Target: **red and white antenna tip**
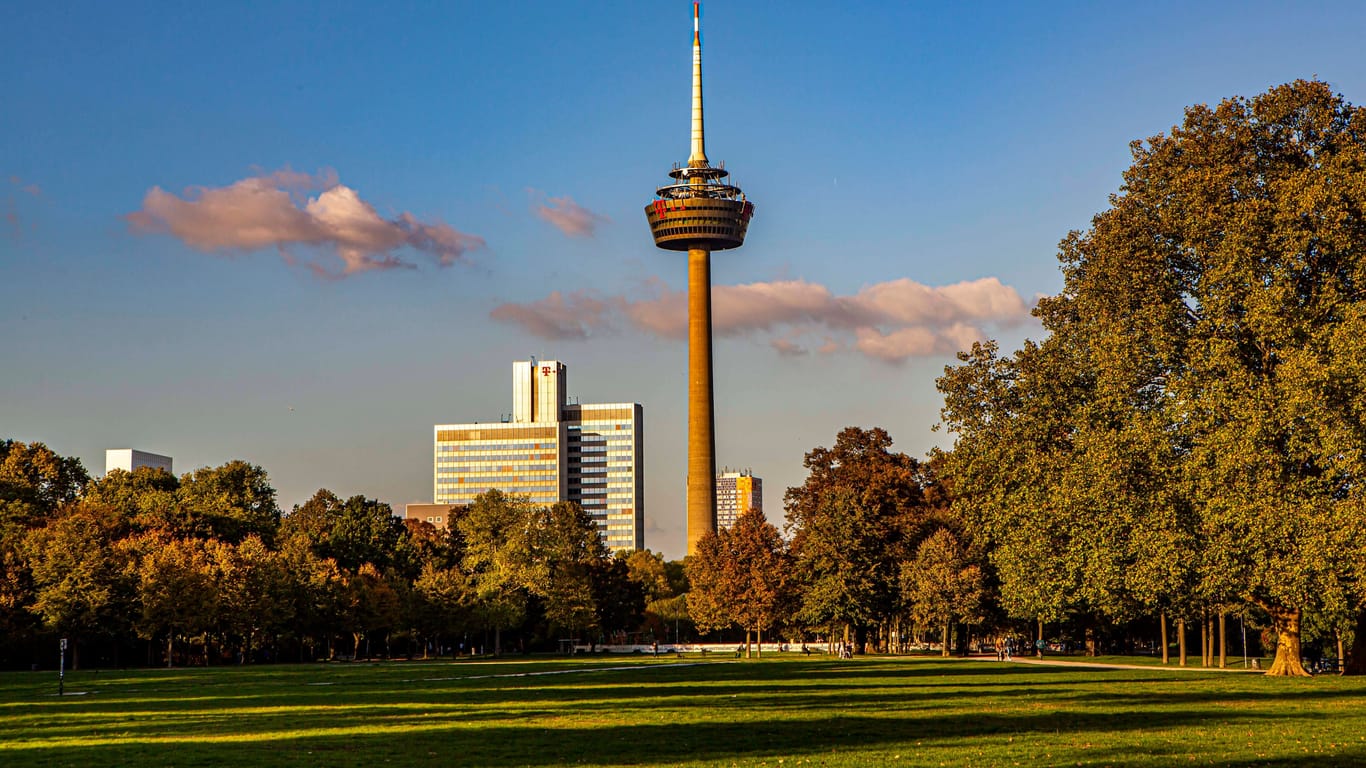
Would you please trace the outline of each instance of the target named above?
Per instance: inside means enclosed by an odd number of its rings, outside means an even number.
[[[694,24],[695,32],[699,31],[700,6],[700,2],[696,1],[694,3]]]

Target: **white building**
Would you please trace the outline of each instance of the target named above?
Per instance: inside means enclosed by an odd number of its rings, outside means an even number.
[[[642,405],[634,403],[570,404],[566,396],[567,367],[556,361],[532,361],[513,363],[513,407],[510,420],[488,423],[447,424],[434,426],[434,503],[464,506],[489,489],[525,495],[537,504],[550,504],[561,500],[578,502],[599,526],[609,549],[644,549]]]
[[[172,465],[173,461],[172,457],[131,449],[107,449],[105,474],[117,469],[129,472],[141,467],[149,467],[161,469],[174,475]]]

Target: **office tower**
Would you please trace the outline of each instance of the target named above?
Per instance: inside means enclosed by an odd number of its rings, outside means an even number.
[[[129,472],[141,467],[149,467],[161,469],[172,474],[173,461],[172,457],[160,455],[133,449],[107,449],[106,454],[106,474],[113,470],[118,469]]]
[[[723,470],[716,478],[717,529],[731,527],[743,513],[752,509],[763,513],[762,496],[762,479],[754,476],[750,470],[736,471]]]
[[[562,362],[532,360],[513,363],[513,406],[511,416],[496,422],[435,425],[434,430],[434,503],[441,505],[465,505],[490,488],[523,495],[539,505],[571,500],[580,504],[595,521],[610,549],[644,549],[642,406],[635,403],[580,404],[570,402],[566,394],[567,368]]]

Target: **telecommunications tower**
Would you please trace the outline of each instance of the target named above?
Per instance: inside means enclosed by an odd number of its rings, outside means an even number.
[[[694,554],[698,540],[707,532],[716,530],[714,403],[713,393],[710,252],[741,247],[754,208],[739,188],[724,181],[729,176],[722,163],[711,167],[705,151],[703,116],[699,3],[694,2],[694,29],[692,75],[691,151],[686,164],[675,164],[669,175],[675,181],[657,189],[655,198],[645,210],[657,248],[688,252],[689,372],[687,507],[687,554]]]

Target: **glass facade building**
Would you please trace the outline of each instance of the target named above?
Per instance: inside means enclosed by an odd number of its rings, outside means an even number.
[[[725,470],[716,477],[717,529],[727,528],[733,525],[742,513],[752,508],[763,513],[762,494],[762,480],[752,475],[750,470],[734,472]]]
[[[609,549],[644,549],[642,406],[634,403],[569,404],[565,395],[566,366],[556,361],[529,361],[513,363],[514,408],[509,422],[436,425],[434,429],[435,468],[434,503],[463,506],[490,488],[522,495],[541,505],[563,500],[578,502],[599,526]]]

